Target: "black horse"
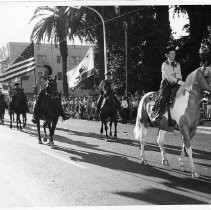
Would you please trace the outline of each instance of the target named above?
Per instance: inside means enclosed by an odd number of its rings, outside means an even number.
[[[40,111],[38,118],[37,128],[38,132],[39,144],[42,144],[41,136],[40,131],[40,120],[42,120],[44,121],[43,126],[45,135],[43,139],[44,142],[48,141],[47,140],[46,127],[48,127],[50,136],[49,143],[48,145],[51,146],[52,149],[55,148],[53,137],[56,127],[60,113],[59,114],[61,103],[61,95],[58,93],[57,88],[56,78],[49,80],[48,85],[45,89],[44,92],[41,102]]]
[[[10,127],[12,130],[12,122],[14,118],[14,116],[12,115],[16,114],[16,121],[17,129],[23,130],[22,129],[20,115],[24,116],[23,117],[23,127],[27,126],[26,125],[26,114],[28,110],[27,98],[26,97],[22,89],[21,89],[17,91],[16,90],[13,94],[10,99],[8,107],[8,111],[10,118]]]
[[[0,119],[2,124],[4,125],[4,121],[5,109],[8,109],[8,106],[5,100],[4,99],[4,95],[2,95],[4,94],[0,95]]]
[[[112,138],[112,123],[114,123],[114,129],[115,127],[114,136],[116,139],[117,135],[117,130],[118,114],[118,110],[117,105],[112,95],[108,94],[105,92],[101,107],[100,106],[99,114],[101,121],[101,126],[100,133],[103,134],[103,124],[105,128],[106,136],[105,141],[108,141],[108,129],[107,122],[109,122],[110,128],[110,135]]]

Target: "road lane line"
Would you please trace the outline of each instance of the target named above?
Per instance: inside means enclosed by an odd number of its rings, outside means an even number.
[[[70,164],[78,167],[83,169],[87,169],[87,167],[86,167],[74,162],[75,161],[68,160],[59,156],[53,154],[44,150],[42,150],[40,151],[48,155],[56,158],[60,160]]]

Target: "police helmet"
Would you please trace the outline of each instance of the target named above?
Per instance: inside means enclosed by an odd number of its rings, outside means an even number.
[[[45,67],[48,71],[48,75],[51,75],[52,74],[52,70],[51,66],[47,65],[44,65],[44,69]]]

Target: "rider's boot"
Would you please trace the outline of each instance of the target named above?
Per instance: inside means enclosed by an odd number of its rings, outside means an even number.
[[[68,120],[69,119],[71,115],[70,114],[65,112],[62,106],[61,101],[60,104],[60,116],[61,116],[63,120]]]
[[[35,125],[36,124],[38,123],[38,105],[36,102],[34,109],[32,121]]]
[[[44,91],[41,91],[37,99],[34,109],[32,121],[34,124],[37,124],[39,120],[39,116],[41,103],[42,99],[44,95]]]
[[[166,104],[165,100],[161,97],[159,102],[157,102],[159,103],[155,105],[158,107],[155,107],[155,116],[152,120],[151,118],[151,121],[154,125],[158,127],[160,126],[160,122],[165,111],[166,105]]]
[[[64,120],[68,120],[70,118],[70,114],[63,111],[61,114],[62,119]]]
[[[103,94],[101,94],[100,97],[97,102],[97,111],[99,112],[101,107],[103,98]]]

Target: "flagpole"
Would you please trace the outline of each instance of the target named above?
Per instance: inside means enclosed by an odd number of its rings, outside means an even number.
[[[37,86],[37,79],[35,69],[36,71],[36,63],[35,61],[34,75],[34,83],[35,97],[37,102],[38,87]],[[35,47],[33,47],[34,51],[34,56],[35,54]],[[34,43],[32,39],[33,44],[34,46]]]

